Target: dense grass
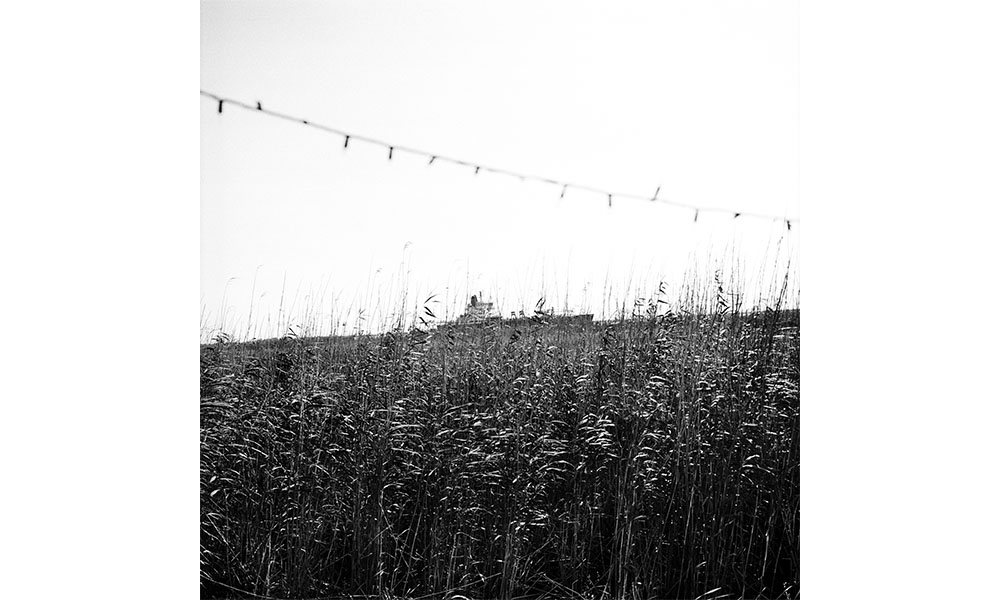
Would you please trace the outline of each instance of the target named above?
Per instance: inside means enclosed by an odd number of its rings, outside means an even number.
[[[401,331],[361,338],[288,339],[255,344],[215,343],[202,347],[201,432],[202,579],[204,597],[238,597],[236,590],[280,598],[338,596],[511,598],[522,597],[652,598],[797,597],[799,577],[799,352],[797,311],[770,310],[748,314],[730,307],[721,291],[706,310],[665,310],[654,302],[620,321],[566,329],[539,321],[517,329],[503,326]]]

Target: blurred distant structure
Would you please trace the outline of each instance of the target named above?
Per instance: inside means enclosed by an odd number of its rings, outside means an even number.
[[[521,326],[533,323],[546,323],[558,326],[576,326],[587,325],[593,321],[593,314],[574,315],[567,311],[562,314],[556,314],[555,309],[544,310],[540,307],[536,309],[534,315],[526,316],[523,310],[516,314],[512,311],[509,319],[504,319],[494,307],[494,303],[481,300],[480,296],[472,295],[464,313],[455,320],[451,325],[468,325],[498,323],[514,326]]]
[[[499,315],[494,310],[494,302],[482,302],[476,295],[472,295],[469,303],[467,306],[464,314],[458,317],[457,322],[462,324],[481,323],[493,319],[499,319]]]

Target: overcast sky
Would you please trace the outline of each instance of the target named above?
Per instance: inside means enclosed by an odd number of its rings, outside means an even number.
[[[202,2],[201,89],[344,130],[469,161],[622,192],[652,195],[688,204],[797,218],[797,8],[792,1],[728,2],[698,0],[634,5],[538,2]],[[245,334],[252,302],[257,335],[275,335],[279,303],[294,322],[322,316],[319,327],[328,330],[331,320],[356,326],[358,308],[368,306],[367,318],[374,325],[399,305],[405,280],[408,305],[436,292],[440,316],[460,311],[467,294],[481,291],[506,313],[531,307],[544,295],[551,306],[602,313],[610,294],[618,301],[661,280],[676,288],[694,258],[707,273],[707,255],[738,254],[750,279],[777,256],[797,262],[798,226],[718,213],[699,213],[665,204],[619,199],[609,209],[606,197],[571,190],[560,201],[559,188],[471,170],[397,153],[390,162],[384,149],[355,142],[345,151],[342,137],[230,106],[218,115],[217,104],[201,96],[201,282],[204,326]]]

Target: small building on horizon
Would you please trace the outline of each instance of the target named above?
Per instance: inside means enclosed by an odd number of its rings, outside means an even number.
[[[458,318],[458,323],[477,323],[484,322],[489,319],[499,318],[499,316],[494,310],[494,302],[485,302],[479,299],[476,295],[472,295],[469,303],[466,308],[465,313]]]

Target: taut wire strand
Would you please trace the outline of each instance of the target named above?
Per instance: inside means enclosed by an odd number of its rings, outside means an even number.
[[[389,150],[388,156],[391,161],[394,152],[403,152],[429,158],[428,166],[437,161],[445,161],[461,166],[473,168],[477,175],[481,169],[492,173],[561,187],[560,198],[563,198],[567,190],[578,190],[609,198],[609,204],[612,197],[657,202],[673,206],[690,209],[696,212],[695,221],[699,212],[718,212],[732,214],[737,217],[751,217],[785,223],[790,230],[790,223],[797,223],[799,219],[723,208],[702,206],[659,198],[659,187],[652,199],[647,195],[611,191],[599,188],[485,165],[393,143],[391,144],[375,138],[356,134],[262,107],[260,102],[252,104],[221,96],[201,90],[200,94],[218,103],[218,112],[222,113],[223,103],[242,108],[246,110],[297,123],[343,137],[345,150],[351,140],[359,141],[383,147]]]

